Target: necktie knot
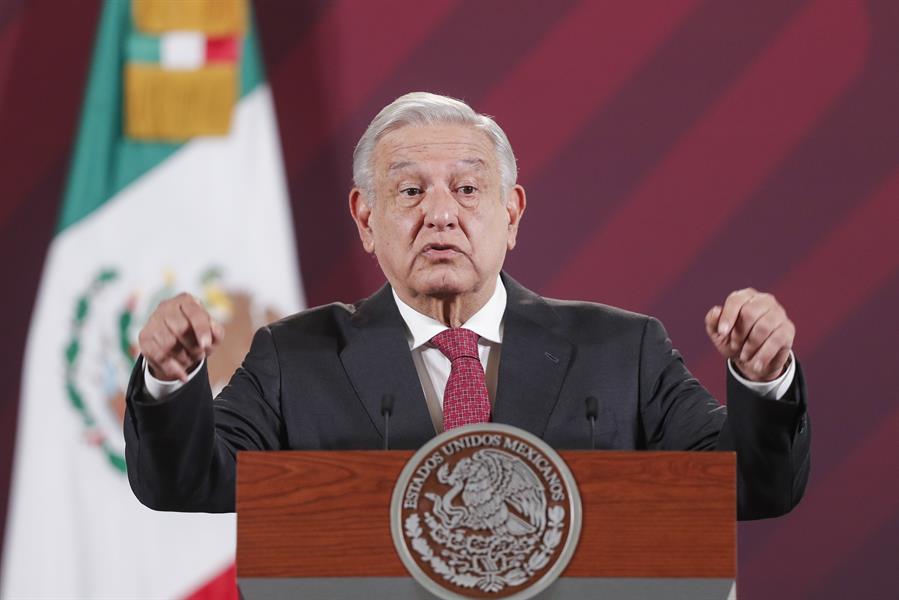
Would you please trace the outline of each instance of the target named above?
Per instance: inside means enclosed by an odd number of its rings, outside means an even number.
[[[461,328],[448,329],[433,337],[430,342],[438,349],[452,362],[456,361],[458,358],[465,357],[479,359],[478,347],[477,343],[479,336],[473,331]]]

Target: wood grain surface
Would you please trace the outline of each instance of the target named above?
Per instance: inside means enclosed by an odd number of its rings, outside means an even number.
[[[721,452],[611,452],[561,451],[577,482],[583,505],[583,527],[577,550],[563,577],[687,577],[732,578],[736,576],[736,510],[734,454]],[[408,576],[394,549],[390,531],[389,507],[394,484],[412,451],[294,451],[290,452],[242,452],[238,459],[237,514],[237,568],[239,577],[275,577]]]

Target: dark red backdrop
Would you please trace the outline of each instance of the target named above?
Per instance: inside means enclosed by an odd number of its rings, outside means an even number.
[[[899,546],[899,407],[894,383],[899,275],[899,4],[892,0],[660,1],[656,2],[415,0],[306,2],[262,0],[255,3],[267,69],[275,95],[306,295],[312,304],[363,297],[381,283],[380,273],[359,247],[345,207],[352,146],[375,111],[399,94],[418,89],[449,93],[498,118],[514,144],[530,202],[519,245],[506,266],[521,282],[546,295],[603,301],[660,317],[695,373],[716,393],[722,390],[723,368],[703,334],[702,315],[732,289],[749,285],[775,292],[798,325],[797,353],[807,372],[815,437],[812,478],[804,503],[785,519],[740,525],[740,587],[744,598],[808,598],[882,597],[892,589]],[[7,388],[0,401],[0,515],[5,512],[23,346],[44,257],[52,232],[79,109],[99,0],[1,0],[0,5],[0,278],[4,283],[0,375]]]

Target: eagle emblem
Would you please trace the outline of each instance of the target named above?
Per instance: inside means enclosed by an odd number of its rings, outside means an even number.
[[[443,598],[478,596],[527,598],[545,588],[565,568],[580,530],[573,516],[580,511],[579,498],[567,468],[555,452],[538,439],[525,432],[505,425],[481,424],[446,432],[424,447],[409,463],[395,489],[392,518],[394,541],[407,568],[427,589]]]
[[[472,457],[460,460],[450,472],[449,465],[444,464],[437,473],[438,482],[452,486],[444,495],[426,494],[433,503],[433,514],[439,518],[442,526],[448,529],[464,527],[474,530],[488,530],[497,536],[517,538],[543,531],[546,519],[546,503],[544,489],[539,480],[523,461],[504,451],[495,449],[478,450]],[[460,492],[463,505],[453,504]]]

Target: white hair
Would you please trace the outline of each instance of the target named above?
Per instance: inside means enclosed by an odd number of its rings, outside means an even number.
[[[374,200],[374,177],[372,161],[375,146],[386,134],[406,126],[415,125],[454,124],[469,125],[483,131],[494,145],[498,159],[502,186],[504,191],[511,189],[517,181],[517,171],[516,160],[507,136],[500,127],[491,117],[477,113],[464,102],[451,97],[425,92],[411,92],[398,98],[383,108],[371,122],[357,144],[353,154],[353,177],[355,186],[364,191],[369,203]]]

